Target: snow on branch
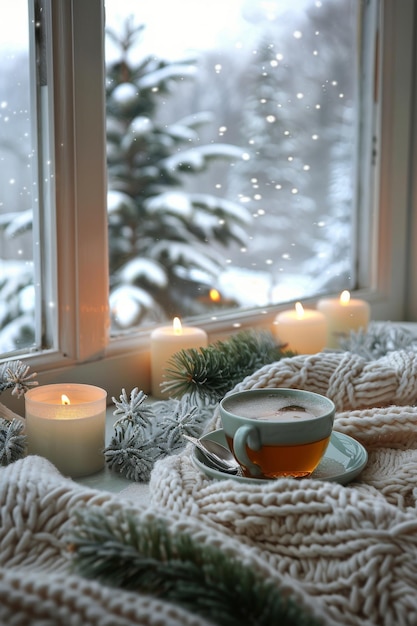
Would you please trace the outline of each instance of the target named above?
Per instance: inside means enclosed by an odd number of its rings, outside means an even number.
[[[137,81],[138,89],[151,89],[158,86],[163,82],[169,80],[181,79],[185,77],[189,77],[193,78],[196,74],[196,66],[189,66],[178,64],[172,64],[144,75]]]
[[[12,411],[0,402],[0,465],[3,466],[13,462],[23,457],[26,450],[26,437],[22,432],[24,428],[24,422],[23,418]],[[11,390],[11,394],[21,398],[28,389],[39,384],[35,379],[38,374],[30,372],[30,367],[26,365],[20,360],[6,362],[0,366],[0,394],[6,390]]]
[[[160,164],[168,170],[188,170],[199,171],[203,170],[209,160],[221,158],[230,159],[242,159],[244,153],[243,149],[229,144],[216,143],[211,145],[201,146],[180,152],[167,157]]]
[[[219,266],[217,260],[209,258],[206,252],[202,253],[197,250],[195,242],[192,244],[177,242],[170,242],[162,241],[157,243],[156,243],[153,249],[153,254],[157,257],[165,255],[169,258],[171,263],[175,264],[180,264],[186,267],[198,267],[206,271],[211,274],[216,274]]]

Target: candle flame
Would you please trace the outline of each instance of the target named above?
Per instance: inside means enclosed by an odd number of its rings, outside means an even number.
[[[341,293],[340,298],[340,304],[345,305],[349,303],[350,301],[350,292],[346,290],[345,290]]]
[[[302,319],[304,316],[304,309],[301,303],[300,302],[296,302],[295,305],[295,307],[297,318]]]
[[[61,401],[62,405],[70,405],[70,401],[67,395],[63,394],[61,396]]]
[[[182,327],[180,319],[177,317],[176,316],[173,320],[173,330],[175,335],[182,335]]]
[[[215,302],[219,302],[221,298],[219,291],[216,289],[212,288],[209,293],[209,298],[210,296],[211,301]]]

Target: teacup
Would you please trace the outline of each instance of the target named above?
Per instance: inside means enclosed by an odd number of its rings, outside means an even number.
[[[230,449],[239,463],[243,467],[245,475],[256,478],[297,477],[308,477],[319,464],[325,452],[331,437],[335,412],[335,404],[328,398],[316,393],[297,389],[275,388],[265,388],[238,392],[225,397],[220,403],[220,415],[225,436]]]

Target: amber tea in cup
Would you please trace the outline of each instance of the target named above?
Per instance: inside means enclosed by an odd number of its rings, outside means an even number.
[[[327,448],[332,432],[335,410],[335,406],[329,398],[309,391],[281,388],[248,390],[227,396],[220,402],[220,415],[224,432],[228,445],[247,476],[261,478],[273,478],[285,476],[298,477],[308,477],[319,464]]]

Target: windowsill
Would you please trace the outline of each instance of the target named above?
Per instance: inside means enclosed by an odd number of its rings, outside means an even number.
[[[116,494],[126,491],[130,492],[135,499],[146,497],[149,492],[148,484],[134,482],[123,477],[105,467],[101,472],[75,480],[76,483],[95,489]],[[109,405],[107,409],[106,426],[106,446],[111,438],[116,418],[113,414],[115,407],[112,401],[112,397],[119,397],[123,387],[128,391],[136,387],[148,394],[146,387],[142,387],[141,382],[143,375],[137,362],[138,356],[136,356],[136,367],[132,367],[132,362],[125,357],[113,363],[110,369],[114,376],[115,371],[122,369],[123,384],[119,387],[117,381],[112,389],[107,389]],[[103,387],[103,381],[101,377],[101,372],[97,372],[97,364],[88,364],[88,372],[93,375],[84,377],[79,374],[74,382],[84,382]],[[9,395],[4,400],[4,404],[20,415],[24,416],[24,403],[23,399],[17,400]],[[395,326],[402,327],[417,337],[417,322],[391,322]],[[62,380],[58,380],[57,372],[53,381],[38,380],[41,385],[47,382],[72,382],[67,370],[61,374]],[[373,322],[382,325],[386,322]],[[14,403],[8,403],[10,397]],[[141,376],[137,375],[139,371]]]
[[[76,480],[76,482],[91,488],[114,493],[119,493],[131,487],[132,495],[134,491],[135,500],[145,498],[149,492],[149,487],[147,483],[138,483],[127,479],[111,471],[106,466],[102,471],[90,476],[84,477]],[[113,415],[114,409],[113,404],[107,408],[106,419],[106,446],[110,440],[112,435],[113,425],[117,418]],[[400,326],[411,332],[417,336],[417,322],[399,322],[394,325]]]
[[[118,397],[124,387],[128,391],[137,387],[147,394],[151,393],[150,366],[150,333],[143,331],[134,336],[112,340],[104,353],[81,363],[57,354],[34,354],[21,357],[37,375],[37,379],[40,385],[59,383],[84,383],[98,386],[106,389],[108,394],[108,405],[112,404],[111,397]],[[226,320],[213,321],[209,324],[200,324],[207,332],[210,343],[227,339],[231,334],[244,330],[273,330],[273,323],[277,312],[291,306],[285,305],[273,310],[261,310],[249,316],[235,312]],[[1,400],[9,408],[19,414],[23,412],[22,401],[9,395]],[[373,312],[378,303],[359,292],[354,296],[362,297],[370,302],[372,310],[372,320],[376,323],[383,323],[378,315]],[[400,324],[406,328],[416,326],[411,322],[399,322],[392,316],[393,323]],[[314,303],[307,300],[302,303],[314,307]],[[198,319],[192,323],[198,326]]]

